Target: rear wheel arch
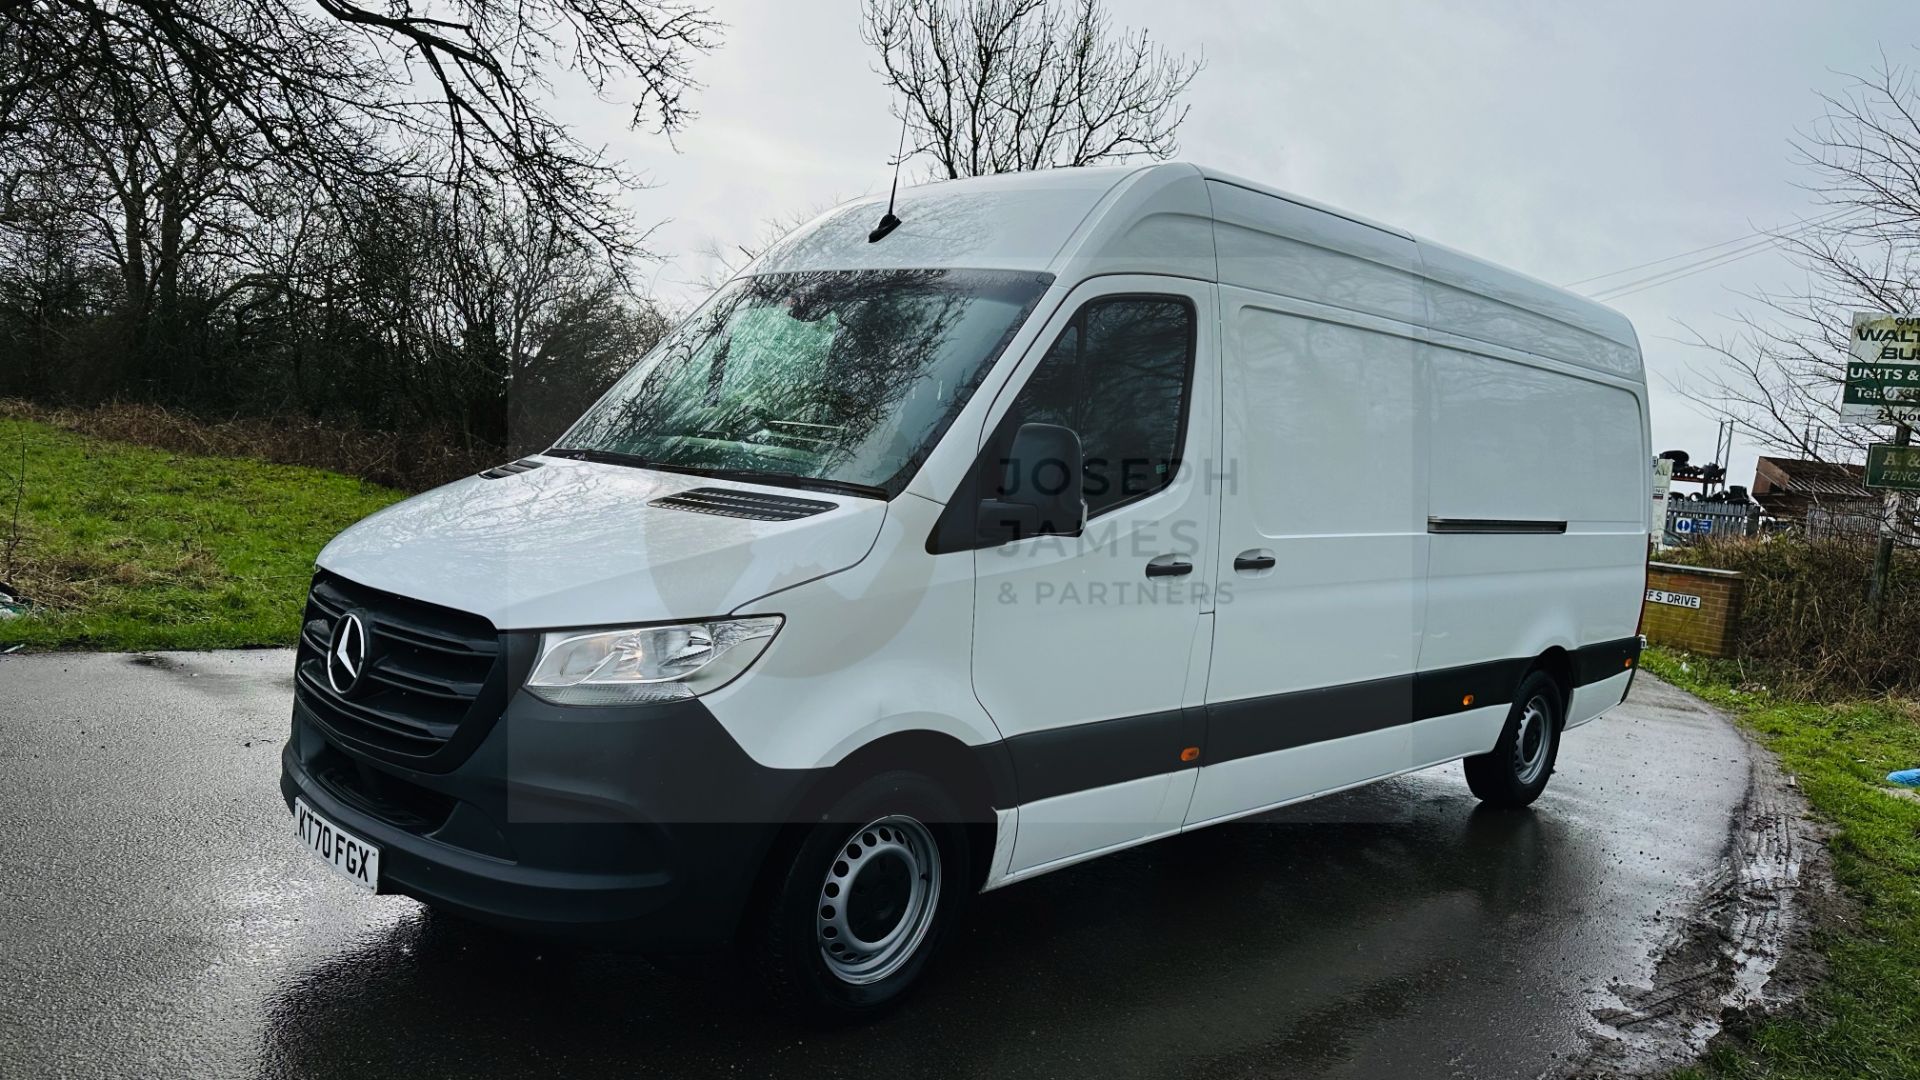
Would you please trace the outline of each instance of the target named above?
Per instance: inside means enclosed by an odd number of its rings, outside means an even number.
[[[1544,666],[1530,667],[1517,686],[1499,739],[1490,751],[1465,758],[1462,763],[1470,790],[1483,802],[1498,808],[1516,809],[1528,806],[1541,794],[1554,771],[1564,718],[1550,715],[1561,710],[1552,698],[1565,698],[1564,687]],[[1542,661],[1552,662],[1543,654]]]
[[[1573,658],[1567,649],[1556,645],[1545,650],[1536,657],[1521,675],[1520,684],[1536,672],[1543,673],[1553,680],[1560,694],[1558,723],[1563,729],[1570,713],[1574,688],[1574,669]],[[1515,688],[1517,694],[1519,684]]]

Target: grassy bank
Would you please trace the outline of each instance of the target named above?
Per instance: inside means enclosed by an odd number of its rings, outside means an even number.
[[[1920,803],[1887,793],[1883,779],[1890,770],[1920,766],[1920,704],[1891,698],[1839,703],[1819,703],[1774,696],[1753,673],[1726,662],[1709,661],[1657,649],[1646,657],[1647,669],[1738,715],[1778,756],[1835,832],[1831,845],[1837,882],[1858,905],[1858,923],[1824,929],[1819,940],[1830,966],[1827,978],[1803,1003],[1782,1016],[1728,1033],[1705,1065],[1683,1076],[1758,1078],[1920,1078]]]
[[[189,455],[92,438],[31,421],[0,418],[0,580],[8,581],[37,605],[27,618],[0,619],[0,649],[13,645],[138,650],[292,644],[296,637],[303,594],[315,556],[327,539],[352,522],[402,497],[401,493],[322,470],[233,458]],[[17,537],[13,523],[16,494],[22,494]],[[24,450],[25,489],[15,488]]]
[[[0,422],[15,420],[34,422],[69,432],[193,456],[239,458],[319,469],[362,479],[374,484],[411,492],[423,491],[496,465],[512,456],[505,448],[477,445],[446,432],[399,433],[356,429],[297,415],[209,420],[153,405],[111,403],[82,408],[49,406],[20,399],[0,398]]]

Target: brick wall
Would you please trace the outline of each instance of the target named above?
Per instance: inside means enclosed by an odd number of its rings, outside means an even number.
[[[1656,563],[1649,564],[1648,589],[1700,597],[1700,608],[1645,602],[1643,629],[1652,644],[1671,646],[1714,657],[1731,657],[1736,647],[1744,584],[1740,573],[1730,571]]]

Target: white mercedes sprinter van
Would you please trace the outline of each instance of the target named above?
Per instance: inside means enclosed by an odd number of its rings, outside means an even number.
[[[282,785],[301,837],[355,883],[486,921],[652,947],[743,943],[780,999],[829,1018],[874,1015],[911,986],[970,896],[1122,848],[1462,758],[1473,793],[1499,807],[1525,807],[1549,781],[1561,737],[1622,701],[1635,670],[1650,501],[1648,398],[1634,330],[1610,309],[1390,228],[1187,163],[1002,175],[902,190],[890,224],[876,199],[840,207],[798,230],[707,301],[549,449],[385,509],[341,534],[320,554],[306,613]]]

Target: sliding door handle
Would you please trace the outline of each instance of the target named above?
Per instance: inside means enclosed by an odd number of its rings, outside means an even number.
[[[1257,571],[1273,569],[1276,565],[1276,558],[1270,553],[1257,549],[1243,552],[1234,559],[1233,568],[1237,571]]]
[[[1167,554],[1155,558],[1146,565],[1145,573],[1147,577],[1182,576],[1191,573],[1194,568],[1192,563],[1174,554]]]

